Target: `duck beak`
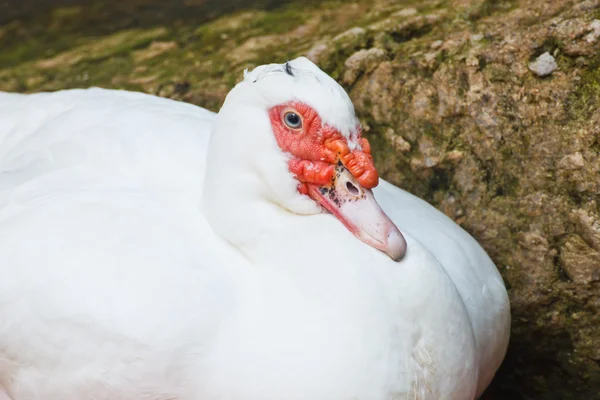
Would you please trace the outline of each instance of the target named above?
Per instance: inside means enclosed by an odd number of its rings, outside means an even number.
[[[406,243],[405,239],[396,226],[384,212],[375,199],[371,190],[363,188],[349,171],[340,163],[337,167],[331,184],[321,186],[313,184],[308,184],[308,195],[341,221],[356,237],[365,243],[385,253],[396,261],[402,258],[406,251]]]

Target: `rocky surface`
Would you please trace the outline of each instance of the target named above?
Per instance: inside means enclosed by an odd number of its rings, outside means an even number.
[[[373,146],[377,166],[385,178],[434,204],[475,236],[494,259],[509,288],[513,313],[512,341],[506,361],[486,396],[490,399],[600,399],[600,110],[600,0],[501,0],[342,1],[236,2],[244,9],[218,17],[219,12],[205,13],[219,3],[199,0],[174,1],[167,11],[159,0],[137,0],[133,2],[67,2],[71,5],[10,20],[0,27],[0,90],[30,92],[96,85],[142,91],[191,102],[216,110],[244,68],[306,54],[342,83],[349,92]]]

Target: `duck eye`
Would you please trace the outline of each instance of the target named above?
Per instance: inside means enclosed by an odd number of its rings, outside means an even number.
[[[302,125],[302,121],[300,117],[297,113],[293,112],[287,112],[284,116],[284,121],[286,125],[290,128],[295,129],[299,129]]]

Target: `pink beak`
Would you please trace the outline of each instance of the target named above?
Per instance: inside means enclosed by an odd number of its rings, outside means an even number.
[[[323,186],[309,184],[309,196],[335,216],[359,239],[365,243],[385,253],[396,261],[402,258],[406,251],[406,241],[396,226],[383,211],[375,199],[371,190],[364,189],[344,166],[340,164],[336,168],[336,174],[331,185]]]

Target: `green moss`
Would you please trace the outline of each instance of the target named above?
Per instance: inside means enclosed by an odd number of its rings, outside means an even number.
[[[473,21],[486,17],[490,16],[493,14],[501,12],[507,12],[515,8],[518,4],[517,0],[485,0],[472,7],[467,10],[467,18]]]
[[[415,24],[409,24],[403,27],[403,29],[393,30],[389,32],[389,35],[392,40],[397,43],[402,43],[415,38],[423,36],[428,33],[433,29],[433,24],[429,23]]]
[[[62,7],[52,10],[51,14],[54,19],[67,19],[79,16],[80,15],[82,11],[81,7],[73,6],[71,7]]]
[[[198,98],[203,97],[197,91],[215,92],[215,96],[223,96],[223,86],[231,87],[239,78],[243,69],[268,62],[289,59],[308,52],[315,36],[330,38],[353,27],[381,18],[407,6],[392,6],[376,12],[363,12],[370,9],[370,2],[310,1],[310,7],[299,1],[268,1],[269,5],[277,4],[268,11],[260,10],[247,10],[224,16],[207,23],[197,24],[201,19],[188,23],[191,17],[186,15],[169,20],[169,29],[155,25],[145,28],[155,17],[142,10],[136,14],[140,28],[128,29],[132,24],[129,10],[132,4],[142,3],[150,5],[156,0],[138,0],[115,7],[110,0],[86,6],[55,9],[52,13],[39,15],[27,22],[3,28],[0,45],[7,44],[0,55],[0,84],[5,88],[32,91],[99,85],[107,87],[133,87],[153,92],[158,86],[168,84],[175,75],[192,84],[191,92]],[[323,68],[335,77],[340,77],[344,69],[344,61],[355,51],[372,46],[372,38],[368,35],[358,42],[349,45],[335,43],[329,57],[321,62]],[[164,53],[153,54],[153,49],[147,47],[155,40],[176,42],[177,46]],[[246,53],[240,56],[235,52],[250,39],[260,39],[264,40],[250,44]],[[175,5],[167,14],[195,11]],[[301,24],[307,26],[311,34],[293,33]],[[411,1],[419,9],[434,3]],[[25,37],[20,33],[24,26],[28,27]]]
[[[509,69],[503,65],[495,64],[491,64],[485,68],[482,66],[482,62],[480,62],[480,66],[483,70],[483,72],[488,80],[491,82],[503,82],[501,83],[511,82],[515,77],[513,73]]]
[[[529,57],[529,61],[533,61],[541,55],[547,52],[551,54],[554,54],[556,50],[562,51],[566,45],[561,41],[555,37],[551,36],[545,39],[543,43],[534,50]]]
[[[48,67],[71,65],[84,61],[98,61],[110,57],[126,54],[133,50],[146,46],[151,42],[166,35],[167,31],[165,28],[154,28],[156,29],[146,30],[135,29],[122,31],[83,45],[78,46],[68,51],[61,53],[50,59],[39,61],[42,68]]]
[[[48,45],[44,32],[37,29],[30,30],[20,23],[15,23],[5,28],[4,34],[0,39],[0,68],[4,68],[13,66],[35,59],[51,56],[62,50],[79,43],[80,39],[66,34],[55,40],[52,45]]]
[[[587,121],[600,107],[600,56],[597,56],[589,65],[584,73],[580,76],[580,80],[578,85],[569,97],[567,104],[568,114],[570,118],[580,121]]]
[[[238,40],[249,35],[247,33],[247,28],[251,21],[264,16],[264,12],[256,11],[244,11],[220,18],[210,22],[201,25],[195,29],[194,33],[201,42],[202,46],[213,46],[222,44],[224,38],[228,38],[233,35],[233,38]]]
[[[267,34],[274,34],[287,32],[299,26],[305,22],[306,18],[306,13],[296,7],[289,6],[267,13],[265,13],[259,18],[251,20],[248,26],[249,29],[256,29]]]
[[[38,59],[47,58],[39,61],[42,68],[49,67],[71,65],[86,60],[98,60],[112,56],[126,53],[149,44],[153,40],[164,36],[168,31],[164,28],[155,28],[146,30],[136,29],[121,31],[104,37],[70,41],[71,45],[76,44],[70,49],[62,52],[56,53],[49,49],[45,49],[44,43],[34,38],[29,39],[21,43],[12,46],[0,56],[0,67],[16,65],[32,58]],[[63,48],[62,44],[58,44],[58,49]]]

